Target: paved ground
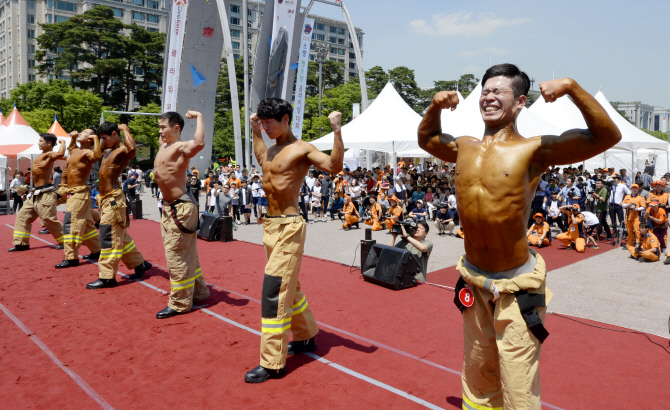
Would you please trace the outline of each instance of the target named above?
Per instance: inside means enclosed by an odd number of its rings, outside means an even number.
[[[670,310],[670,267],[660,263],[641,263],[629,258],[629,252],[612,247],[612,250],[549,272],[548,285],[555,295],[549,309],[564,314],[585,318],[668,337],[668,317]],[[344,232],[339,221],[331,221],[308,224],[305,254],[349,265],[359,266],[360,255],[356,248],[365,233],[363,229]],[[429,262],[429,272],[455,265],[458,258],[464,252],[462,240],[452,237],[438,237],[432,229],[428,237],[434,244],[434,250]],[[242,224],[234,234],[235,239],[262,244],[262,226],[253,223],[248,226]],[[156,200],[147,192],[142,196],[145,218],[159,220]],[[385,244],[389,243],[391,236],[380,232],[373,232],[373,239]],[[201,198],[201,209],[204,210],[204,198]],[[641,338],[640,343],[647,343]]]

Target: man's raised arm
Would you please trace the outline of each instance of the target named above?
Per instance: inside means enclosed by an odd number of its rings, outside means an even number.
[[[569,95],[582,114],[586,122],[588,129],[575,129],[566,131],[559,136],[542,136],[538,157],[542,164],[559,163],[576,163],[593,157],[612,147],[621,140],[621,133],[605,110],[594,97],[589,94],[576,82],[570,78],[541,82],[540,89],[546,102],[551,103],[565,95]]]
[[[183,143],[181,151],[183,155],[187,158],[192,158],[205,147],[205,141],[204,137],[205,133],[204,123],[201,112],[192,111],[188,111],[185,116],[186,119],[191,119],[196,118],[197,120],[196,130],[192,141],[188,141]]]
[[[261,121],[255,112],[250,117],[250,124],[252,128],[254,154],[256,158],[259,165],[263,165],[262,159],[267,151],[267,147],[262,137],[261,130]]]
[[[70,153],[74,150],[78,148],[76,142],[77,139],[79,134],[78,135],[78,131],[75,130],[70,133],[71,140],[70,143],[68,147],[68,152],[70,152]]]
[[[418,128],[418,142],[420,147],[429,153],[443,160],[454,163],[456,162],[457,152],[457,148],[454,137],[448,134],[442,133],[441,120],[441,112],[444,108],[454,110],[457,106],[459,101],[457,92],[451,91],[443,91],[435,94],[431,104],[427,110]]]
[[[87,154],[87,158],[94,162],[98,161],[101,157],[101,149],[100,145],[99,138],[96,134],[91,137],[93,140],[93,148],[91,152]]]
[[[333,148],[330,155],[321,152],[314,147],[308,155],[308,158],[315,167],[324,171],[335,174],[339,172],[343,169],[343,163],[344,149],[341,131],[341,120],[342,114],[336,110],[330,113],[329,118],[334,134],[334,141]]]
[[[131,159],[135,157],[136,153],[136,145],[133,137],[130,132],[130,130],[127,124],[119,124],[118,129],[123,132],[123,137],[124,137],[123,141],[125,146],[128,151],[129,157],[127,158]]]
[[[65,141],[64,139],[60,139],[58,140],[60,144],[58,151],[52,152],[51,156],[53,160],[58,160],[63,158],[65,154],[65,150],[66,146]]]

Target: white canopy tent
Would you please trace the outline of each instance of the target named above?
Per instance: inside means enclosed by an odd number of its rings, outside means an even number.
[[[343,160],[346,168],[347,166],[350,170],[354,170],[361,165],[362,155],[362,151],[359,149],[348,149],[345,153]]]

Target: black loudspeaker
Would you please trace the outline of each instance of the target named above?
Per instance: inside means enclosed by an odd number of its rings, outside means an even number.
[[[220,218],[221,221],[219,225],[219,241],[224,242],[228,242],[233,241],[233,216],[224,216]]]
[[[132,202],[131,201],[133,219],[143,219],[142,215],[143,213],[142,205],[142,201],[141,200],[137,200]]]
[[[406,249],[402,249],[380,244],[374,244],[369,252],[362,272],[364,280],[389,288],[396,290],[415,286],[417,282],[414,276],[417,273],[421,272],[421,265],[414,255]]]
[[[222,219],[214,215],[205,213],[205,214],[200,215],[200,219],[199,223],[200,227],[197,233],[198,238],[203,239],[209,241],[214,241],[219,240],[220,232],[219,227]]]

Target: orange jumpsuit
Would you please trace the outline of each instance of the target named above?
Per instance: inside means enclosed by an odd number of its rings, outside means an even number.
[[[371,206],[370,211],[372,215],[372,219],[366,220],[365,223],[367,225],[371,225],[373,231],[378,231],[383,229],[382,223],[379,219],[379,215],[382,211],[382,205],[376,202]]]
[[[625,218],[628,235],[628,244],[632,245],[635,240],[639,237],[640,213],[637,209],[641,207],[646,207],[646,203],[643,197],[639,194],[634,197],[631,195],[627,195],[622,202],[622,205],[631,204],[629,208],[626,209],[626,218]]]
[[[386,227],[390,230],[391,230],[395,222],[402,221],[402,207],[396,204],[395,207],[391,207],[388,212],[394,217],[400,217],[397,219],[386,219],[385,222]]]
[[[653,190],[649,195],[649,203],[654,199],[660,200],[659,201],[661,206],[667,206],[670,194],[666,192],[662,191],[660,195],[655,193]]]
[[[532,234],[528,236],[528,241],[530,241],[532,245],[536,245],[537,242],[544,232],[547,232],[547,235],[541,243],[545,246],[550,246],[551,242],[548,237],[551,233],[550,228],[547,222],[544,221],[540,224],[535,223],[531,228],[531,232],[534,231],[537,233],[537,236]]]
[[[464,232],[462,227],[457,230],[457,234],[460,238],[464,239]]]
[[[344,206],[343,210],[345,219],[345,223],[342,225],[343,229],[348,228],[355,224],[359,221],[359,214],[357,209],[353,202],[350,202]]]
[[[562,242],[567,246],[570,246],[574,241],[577,252],[582,253],[585,251],[585,245],[586,243],[584,229],[583,227],[584,215],[580,213],[577,215],[572,215],[570,210],[563,210],[571,220],[569,227],[567,232],[559,234],[556,239]]]
[[[642,251],[638,254],[635,250],[635,246],[629,245],[627,247],[631,255],[636,258],[640,256],[650,261],[658,261],[661,252],[659,242],[656,236],[652,232],[647,232],[647,234],[643,236],[640,234],[641,247]],[[655,251],[651,251],[649,250],[655,247]]]
[[[339,192],[341,198],[345,197],[344,196],[344,190],[345,184],[346,182],[342,176],[339,176],[334,180],[335,192]]]

